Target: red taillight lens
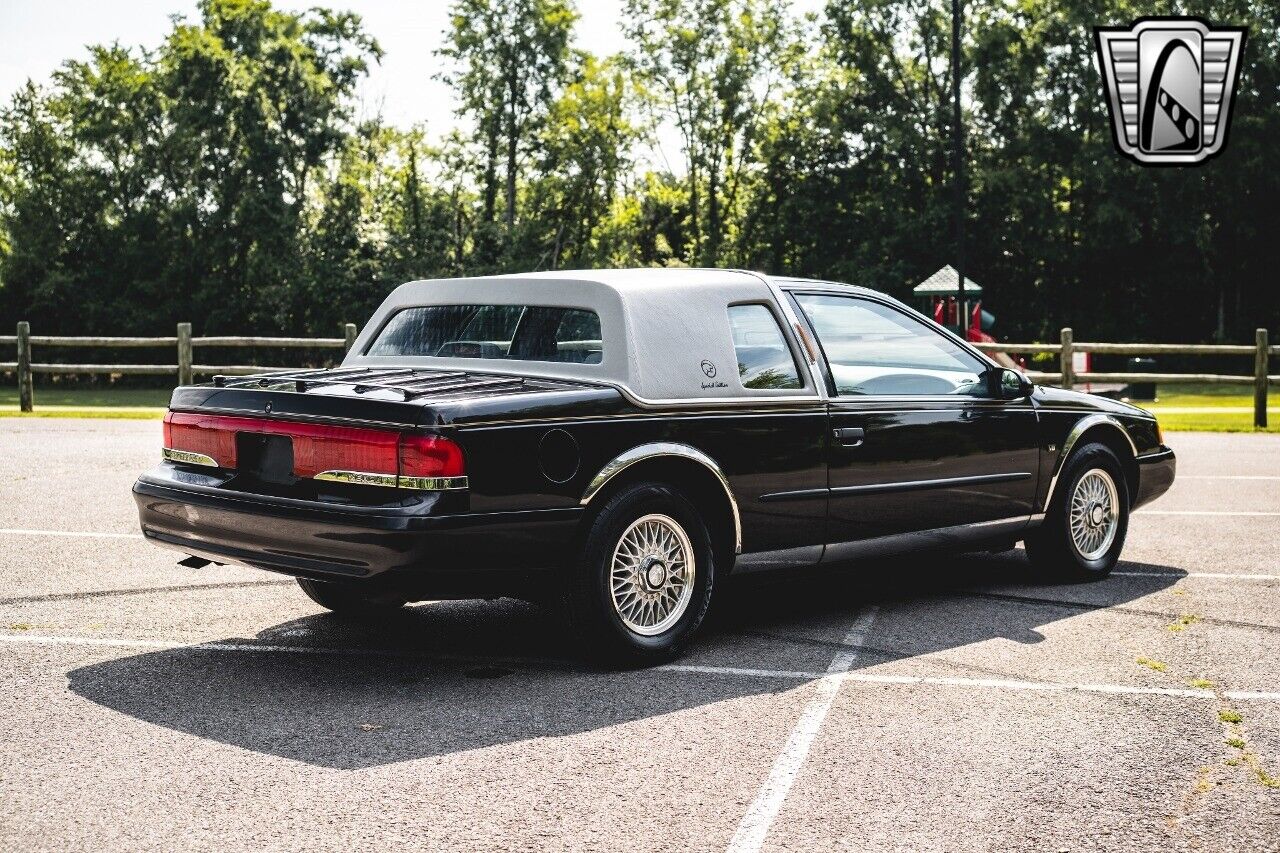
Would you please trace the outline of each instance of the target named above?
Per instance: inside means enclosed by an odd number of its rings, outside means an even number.
[[[164,420],[164,445],[167,450],[179,452],[172,457],[177,461],[214,465],[229,469],[237,468],[236,434],[244,432],[289,436],[293,441],[294,476],[308,478],[335,472],[382,475],[391,481],[382,485],[396,485],[396,477],[418,480],[463,476],[464,470],[463,454],[458,444],[440,436],[404,434],[388,430],[303,423],[266,419],[205,415],[168,412]],[[411,487],[428,487],[421,484],[402,484]],[[375,481],[355,479],[351,481],[370,483]]]
[[[440,436],[404,434],[400,439],[399,460],[399,474],[403,477],[426,478],[455,477],[464,475],[465,469],[462,449],[456,442]]]
[[[236,468],[235,432],[227,430],[221,423],[225,418],[168,412],[164,420],[164,448],[194,455],[208,460],[197,463],[227,468]],[[197,461],[191,458],[182,461]]]

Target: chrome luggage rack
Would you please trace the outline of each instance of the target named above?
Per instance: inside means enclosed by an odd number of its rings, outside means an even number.
[[[445,393],[495,392],[522,389],[526,382],[525,378],[474,374],[462,371],[447,371],[406,368],[338,367],[306,370],[292,370],[241,376],[214,375],[213,386],[220,388],[269,388],[281,385],[292,385],[295,392],[304,393],[319,386],[352,385],[354,393],[361,394],[376,391],[391,391],[399,393],[405,401],[424,396]]]

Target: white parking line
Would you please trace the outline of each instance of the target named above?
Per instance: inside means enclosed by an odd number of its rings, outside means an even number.
[[[0,642],[20,644],[84,646],[94,647],[236,652],[283,653],[314,655],[391,656],[403,656],[394,650],[379,650],[242,643],[213,642],[190,644],[164,640],[130,639],[19,634],[0,635]]]
[[[1254,408],[1241,406],[1164,407],[1154,406],[1150,410],[1154,415],[1169,414],[1250,414],[1254,413]],[[1280,407],[1269,407],[1266,411],[1280,413]]]
[[[1145,577],[1168,578],[1176,580],[1187,578],[1214,578],[1244,580],[1280,581],[1280,575],[1267,574],[1204,572],[1186,572],[1181,574],[1169,572],[1112,571],[1112,575],[1119,577]]]
[[[817,682],[817,694],[808,703],[759,792],[743,818],[728,847],[729,853],[753,853],[762,847],[768,832],[797,776],[820,727],[829,711],[844,678],[857,660],[858,651],[877,613],[877,608],[871,607],[857,618],[844,638],[845,648],[833,658],[825,673]]]
[[[652,670],[675,672],[736,676],[754,678],[777,679],[816,680],[824,677],[824,673],[807,671],[785,670],[775,670],[748,668],[677,664],[655,666]]]
[[[1280,512],[1246,511],[1191,511],[1147,510],[1137,510],[1132,514],[1137,515],[1168,516],[1234,516],[1257,517],[1275,517],[1280,516]]]
[[[931,686],[1060,693],[1075,692],[1116,695],[1143,695],[1212,700],[1216,696],[1213,690],[1137,686],[1100,683],[1067,683],[952,676],[922,676],[840,671],[839,666],[852,667],[857,659],[857,649],[851,648],[836,656],[827,672],[768,669],[687,664],[668,664],[637,672],[675,672],[777,680],[815,681],[825,691],[811,701],[783,753],[791,756],[789,762],[802,762],[804,756],[789,749],[801,728],[815,730],[823,720],[811,718],[820,699],[832,690],[837,681],[880,685]],[[343,647],[317,647],[255,643],[210,642],[190,644],[169,640],[0,633],[0,644],[44,646],[69,646],[166,650],[404,658],[527,666],[572,667],[573,661],[538,658],[472,656],[433,652],[420,654],[393,649],[366,649]],[[1280,691],[1226,690],[1216,694],[1229,699],[1280,702]],[[845,645],[858,646],[864,638],[872,616],[865,615],[854,627],[862,630],[855,635],[853,628],[845,639]]]
[[[1118,695],[1145,695],[1201,699],[1215,699],[1213,690],[1118,685],[1099,683],[1067,683],[943,676],[920,676],[849,672],[843,676],[843,681],[869,684],[945,686],[1040,692],[1076,692]],[[689,665],[667,665],[660,670],[732,675],[770,679],[778,678],[815,680],[825,677],[824,673]],[[1280,691],[1222,691],[1221,695],[1229,698],[1280,701]]]
[[[67,531],[28,529],[0,528],[0,535],[44,536],[51,537],[96,538],[142,539],[146,538],[141,534],[80,531]]]
[[[1280,476],[1260,475],[1194,475],[1178,474],[1176,480],[1236,480],[1247,481],[1251,480],[1258,481],[1280,481]]]

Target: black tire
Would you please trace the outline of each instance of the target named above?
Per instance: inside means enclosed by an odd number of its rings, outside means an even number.
[[[1034,567],[1049,578],[1071,582],[1087,582],[1107,577],[1117,563],[1126,538],[1130,503],[1127,484],[1121,464],[1113,451],[1103,444],[1091,443],[1077,449],[1064,465],[1043,523],[1026,538],[1025,545],[1028,556]],[[1116,526],[1114,536],[1104,549],[1105,539],[1097,545],[1097,553],[1082,551],[1072,534],[1070,511],[1072,500],[1082,480],[1095,471],[1104,472],[1114,487],[1118,504],[1115,513]]]
[[[297,578],[298,585],[311,600],[338,615],[356,619],[370,619],[389,614],[403,607],[407,599],[387,593],[375,593],[364,590],[355,585],[338,582],[320,581],[304,578]]]
[[[657,483],[643,483],[626,487],[610,498],[591,522],[576,564],[570,568],[565,590],[565,606],[572,627],[588,657],[606,665],[643,666],[664,662],[676,656],[701,625],[711,601],[715,578],[714,554],[707,525],[693,504],[675,488]],[[693,589],[678,620],[660,633],[646,636],[629,627],[615,604],[610,582],[615,552],[624,534],[636,523],[648,515],[658,515],[675,522],[687,538],[693,558]]]

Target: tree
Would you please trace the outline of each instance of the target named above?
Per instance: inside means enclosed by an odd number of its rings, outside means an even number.
[[[635,46],[632,60],[657,110],[672,115],[683,142],[691,236],[688,258],[712,267],[720,261],[728,222],[736,216],[740,190],[758,129],[779,81],[779,55],[785,45],[784,6],[759,0],[627,0],[627,31]]]
[[[505,154],[505,192],[504,223],[509,239],[515,225],[521,156],[527,153],[538,133],[565,78],[570,59],[569,42],[577,14],[571,0],[456,0],[453,6],[447,46],[440,53],[454,62],[454,70],[443,77],[459,92],[460,114],[474,121],[483,149],[484,223],[494,222],[497,192],[497,166],[500,144]]]
[[[23,86],[0,111],[0,326],[23,318],[52,333],[168,333],[176,320],[194,320],[202,331],[334,334],[336,323],[364,316],[396,283],[415,278],[578,266],[740,265],[867,285],[900,296],[951,258],[949,8],[944,0],[830,0],[822,14],[797,22],[760,0],[628,0],[625,17],[634,47],[624,58],[601,58],[571,46],[575,10],[569,0],[456,0],[445,48],[465,125],[435,138],[422,125],[400,130],[376,117],[356,125],[350,108],[358,79],[381,52],[354,16],[320,10],[284,13],[263,0],[203,0],[196,19],[182,22],[155,48],[97,47],[59,69],[46,86]],[[1093,26],[1179,10],[1168,0],[1141,7],[1132,0],[970,0],[962,60],[970,186],[967,261],[1004,338],[1049,338],[1064,324],[1091,339],[1251,340],[1254,326],[1280,327],[1280,293],[1270,284],[1280,263],[1280,168],[1280,17],[1259,0],[1210,0],[1202,15],[1250,27],[1228,149],[1196,169],[1146,169],[1115,153],[1090,31]],[[642,142],[665,121],[681,135],[684,162],[661,170],[648,167]]]
[[[87,61],[68,62],[55,74],[48,92],[28,85],[5,111],[0,145],[7,163],[3,226],[15,248],[0,260],[8,308],[49,327],[109,330],[171,323],[177,309],[209,328],[287,328],[293,324],[291,290],[301,286],[300,238],[312,173],[346,143],[350,96],[368,61],[381,55],[376,43],[361,31],[358,17],[318,9],[299,15],[275,11],[266,0],[202,0],[199,23],[179,22],[157,52],[94,47]]]
[[[637,131],[626,111],[629,86],[627,73],[619,60],[598,60],[589,54],[581,56],[572,81],[550,108],[539,143],[538,176],[529,182],[532,242],[531,250],[538,252],[538,267],[587,266],[608,262],[615,249],[607,238],[605,225],[613,213]]]
[[[178,228],[201,237],[191,243],[181,278],[211,283],[196,301],[197,311],[220,325],[234,320],[226,313],[227,294],[236,294],[239,311],[247,304],[260,322],[278,316],[289,304],[287,292],[297,267],[298,241],[311,173],[344,144],[351,94],[368,61],[382,56],[378,44],[361,30],[358,16],[318,10],[298,15],[273,10],[267,0],[201,0],[201,23],[177,25],[158,57],[161,84],[171,105],[165,163],[174,170],[173,199]]]

